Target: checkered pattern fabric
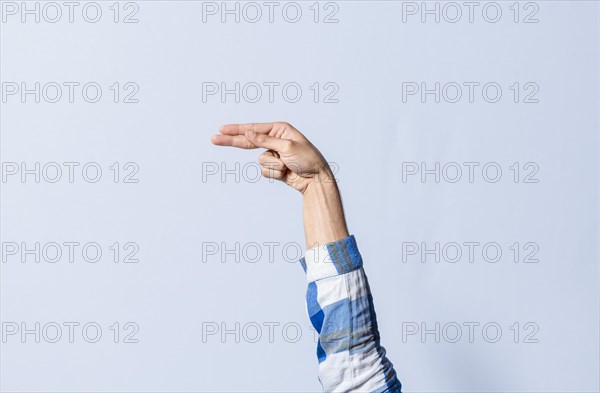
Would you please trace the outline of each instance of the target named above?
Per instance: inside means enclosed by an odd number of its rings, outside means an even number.
[[[306,273],[309,284],[306,297],[308,313],[312,324],[319,335],[317,347],[317,355],[319,363],[319,379],[325,392],[356,392],[395,393],[401,391],[401,385],[392,364],[385,356],[385,350],[381,345],[371,293],[355,238],[352,236],[321,246],[308,249],[300,262]]]

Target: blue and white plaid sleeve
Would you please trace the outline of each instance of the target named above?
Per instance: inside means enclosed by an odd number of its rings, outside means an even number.
[[[385,350],[381,345],[372,298],[368,282],[362,266],[362,260],[354,236],[352,236],[321,246],[308,249],[300,262],[306,273],[309,282],[306,296],[308,312],[312,324],[319,334],[317,353],[319,364],[319,379],[325,392],[345,392],[356,391],[381,393],[385,392],[394,393],[401,391],[401,385],[392,364],[385,356]]]

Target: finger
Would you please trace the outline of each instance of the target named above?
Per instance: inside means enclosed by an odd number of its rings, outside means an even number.
[[[258,147],[251,143],[245,136],[241,135],[237,135],[233,136],[229,135],[215,135],[211,137],[211,141],[214,145],[223,146],[228,146],[240,148],[245,149],[254,149]]]
[[[224,125],[220,127],[220,133],[227,135],[244,135],[246,131],[254,131],[258,133],[269,133],[273,129],[274,123],[248,123],[246,124],[230,124]]]
[[[264,177],[272,179],[281,180],[284,176],[286,171],[284,170],[277,170],[270,167],[261,166],[261,172]]]
[[[260,165],[278,170],[282,170],[286,167],[283,161],[274,155],[278,153],[268,150],[260,155],[258,159]]]
[[[293,141],[270,136],[266,134],[260,134],[248,129],[245,134],[246,139],[250,142],[256,146],[262,147],[268,149],[273,150],[279,153],[288,152],[292,146]]]
[[[272,150],[266,150],[263,154],[269,155],[276,158],[280,158],[280,156],[276,151]]]

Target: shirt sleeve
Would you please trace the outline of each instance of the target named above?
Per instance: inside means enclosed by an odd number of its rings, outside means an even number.
[[[317,247],[308,249],[300,261],[308,280],[306,298],[308,313],[312,324],[319,335],[317,347],[317,354],[319,365],[319,379],[325,392],[352,392],[356,391],[380,393],[387,392],[392,393],[401,392],[401,385],[392,364],[385,356],[386,352],[381,345],[373,302],[369,286],[355,239],[352,235],[343,239]]]

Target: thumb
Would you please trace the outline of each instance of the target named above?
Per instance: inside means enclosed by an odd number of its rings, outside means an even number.
[[[258,134],[253,131],[249,130],[245,132],[245,137],[252,143],[256,146],[280,152],[290,151],[289,150],[293,142],[293,141],[285,139],[278,138],[265,134]]]

